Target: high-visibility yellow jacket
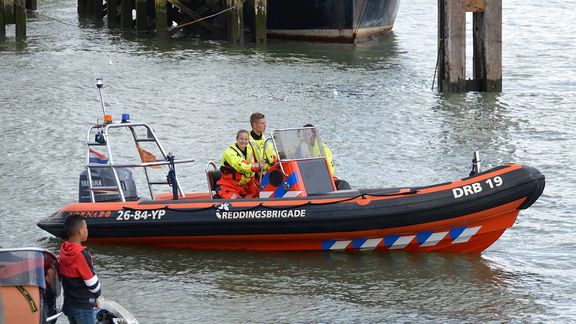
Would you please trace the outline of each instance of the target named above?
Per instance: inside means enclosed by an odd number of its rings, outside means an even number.
[[[235,143],[232,143],[224,152],[220,169],[223,175],[229,174],[233,175],[234,180],[238,181],[238,185],[243,185],[249,182],[251,178],[255,176],[255,170],[259,170],[259,166],[255,165],[254,154],[250,145],[247,145],[246,151],[246,155],[241,151]]]
[[[319,157],[323,156],[326,158],[331,175],[334,176],[335,167],[333,161],[333,154],[329,147],[323,142],[319,147],[318,141],[314,141],[314,144],[312,148],[308,145],[305,144],[298,147],[295,152],[290,152],[290,156],[294,158],[313,157]],[[312,152],[309,151],[312,150]]]
[[[333,156],[332,152],[328,146],[324,143],[322,143],[322,147],[324,151],[324,154],[326,157],[327,162],[330,169],[331,175],[334,176],[335,168],[333,161]]]
[[[249,147],[250,146],[254,153],[256,160],[255,162],[260,162],[264,159],[264,171],[267,171],[277,160],[275,152],[272,144],[270,140],[264,149],[264,145],[266,141],[266,138],[263,133],[260,138],[256,139],[253,135],[253,133],[251,130],[249,139],[250,143]]]

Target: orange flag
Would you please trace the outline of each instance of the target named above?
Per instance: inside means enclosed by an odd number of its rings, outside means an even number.
[[[136,144],[137,149],[143,163],[144,162],[155,162],[157,161],[156,156],[152,153],[142,148],[141,148],[139,144]],[[159,164],[158,166],[151,166],[151,168],[155,168],[156,169],[160,168]]]

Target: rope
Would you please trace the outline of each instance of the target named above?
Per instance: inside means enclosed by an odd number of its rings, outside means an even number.
[[[438,48],[437,58],[435,68],[433,80],[431,88],[432,91],[434,88],[435,81],[438,68],[439,64],[440,54],[441,50],[444,46],[444,38],[443,36],[440,40],[440,44]]]
[[[33,10],[27,9],[26,8],[27,13],[32,13],[39,16],[55,21],[64,25],[75,27],[79,27],[78,26],[73,24],[67,23],[58,19],[45,15]],[[17,5],[15,4],[14,4],[15,6]]]
[[[233,6],[223,10],[217,13],[200,18],[191,22],[186,23],[169,28],[168,30],[171,35],[175,33],[181,29],[185,27],[199,22],[219,15],[238,7],[243,4],[245,0],[244,0],[237,6]]]

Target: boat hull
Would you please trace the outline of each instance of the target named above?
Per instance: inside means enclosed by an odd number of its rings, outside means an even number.
[[[192,195],[186,199],[104,203],[72,203],[37,225],[58,237],[62,237],[63,221],[70,214],[78,213],[86,217],[92,242],[119,244],[145,244],[168,248],[278,250],[363,250],[368,249],[389,250],[461,252],[480,252],[488,247],[508,228],[512,226],[520,210],[528,207],[540,196],[545,184],[544,176],[535,169],[517,164],[511,164],[490,170],[476,176],[444,184],[426,187],[347,191],[302,198],[277,198],[234,200],[206,199],[204,194]]]
[[[399,6],[399,0],[272,0],[268,1],[268,28],[267,35],[272,38],[302,39],[306,40],[339,42],[352,43],[373,38],[390,31],[393,26]]]

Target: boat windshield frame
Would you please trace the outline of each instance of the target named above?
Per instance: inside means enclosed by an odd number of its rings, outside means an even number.
[[[323,149],[323,143],[316,128],[314,127],[301,127],[297,128],[273,129],[271,137],[278,159],[282,162],[287,161],[327,158]]]

